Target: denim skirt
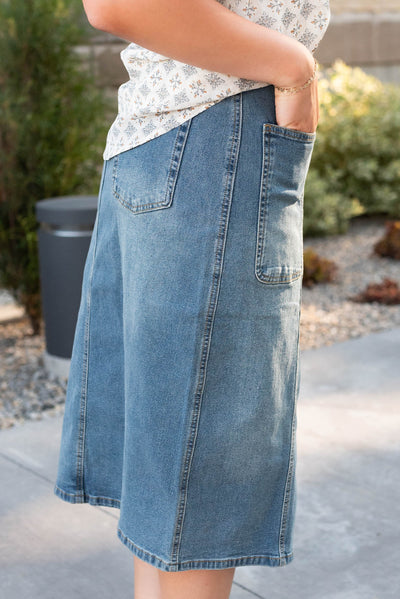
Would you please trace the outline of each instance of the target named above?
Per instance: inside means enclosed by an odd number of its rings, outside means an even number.
[[[164,134],[104,162],[100,186],[97,216],[86,261],[68,383],[55,494],[67,502],[119,508],[117,531],[120,541],[135,555],[161,570],[220,569],[251,565],[282,566],[291,562],[296,496],[296,410],[299,381],[299,328],[303,266],[303,192],[316,134],[292,130],[276,125],[274,88],[270,85],[226,98]]]

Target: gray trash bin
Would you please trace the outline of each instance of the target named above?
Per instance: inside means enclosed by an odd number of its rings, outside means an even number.
[[[36,203],[36,217],[40,224],[38,231],[39,268],[42,305],[46,341],[45,364],[48,370],[58,375],[68,376],[69,367],[80,300],[83,272],[97,211],[98,196],[66,196],[41,200]]]

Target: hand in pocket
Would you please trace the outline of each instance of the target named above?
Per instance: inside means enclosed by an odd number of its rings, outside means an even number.
[[[316,132],[319,116],[318,80],[317,78],[305,89],[300,91],[293,95],[284,95],[280,93],[275,89],[275,103],[276,121],[279,126],[310,133]]]

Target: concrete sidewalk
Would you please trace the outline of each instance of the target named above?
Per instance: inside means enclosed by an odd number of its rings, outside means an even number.
[[[301,359],[301,392],[298,405],[298,495],[293,562],[284,568],[253,566],[236,568],[231,599],[288,599],[399,599],[400,592],[400,328],[314,350],[303,351]],[[68,504],[53,495],[62,419],[50,416],[38,422],[31,422],[0,432],[0,599],[133,599],[133,557],[116,536],[118,509]]]

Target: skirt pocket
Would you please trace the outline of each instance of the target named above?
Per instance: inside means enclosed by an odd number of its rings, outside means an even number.
[[[264,123],[262,132],[263,154],[258,216],[255,269],[256,279],[265,284],[288,284],[302,277],[303,271],[303,205],[304,187],[314,145],[316,134],[293,130],[270,123]]]
[[[113,194],[119,201],[123,205],[133,213],[146,212],[170,207],[172,203],[176,181],[178,176],[185,145],[191,122],[188,120],[168,132],[131,149],[119,154],[114,158],[113,175]]]

